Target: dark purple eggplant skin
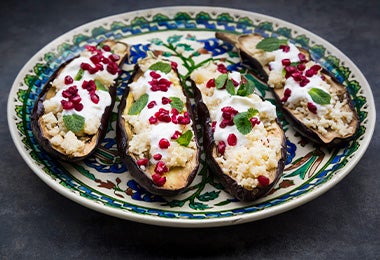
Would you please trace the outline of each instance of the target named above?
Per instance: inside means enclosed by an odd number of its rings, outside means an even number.
[[[88,153],[82,156],[78,157],[70,156],[61,152],[57,150],[52,147],[50,141],[44,136],[39,122],[39,118],[44,115],[44,108],[43,103],[46,98],[46,96],[51,87],[51,84],[60,72],[74,59],[78,57],[77,56],[60,65],[60,66],[52,75],[44,86],[36,101],[31,114],[31,124],[32,132],[36,140],[42,149],[48,154],[54,158],[60,160],[70,162],[76,162],[84,159],[91,155],[104,138],[107,132],[109,119],[112,113],[116,98],[116,86],[110,86],[109,91],[111,98],[111,104],[106,108],[102,117],[98,132],[91,138],[91,142],[95,142],[92,150]],[[119,63],[121,68],[122,65],[128,57],[128,52],[123,58],[122,56]]]
[[[334,75],[333,75],[328,71],[323,67],[321,73],[331,78],[334,83],[343,87],[340,87],[346,91],[340,98],[346,99],[351,110],[354,113],[355,127],[354,133],[350,136],[345,138],[335,137],[330,142],[326,142],[314,131],[310,129],[306,126],[298,119],[287,108],[282,105],[281,98],[275,91],[275,89],[271,87],[267,84],[268,79],[268,75],[258,60],[242,50],[238,48],[239,55],[244,66],[248,68],[253,76],[264,84],[267,85],[274,97],[275,97],[276,103],[281,109],[284,115],[290,124],[299,134],[316,144],[331,148],[337,147],[338,148],[344,146],[353,139],[354,139],[358,130],[360,125],[360,121],[356,110],[354,106],[350,95],[348,91],[342,84],[338,82]],[[220,39],[228,42],[232,44],[237,44],[232,40],[228,38],[230,37],[225,37],[223,33],[216,33],[216,37]],[[310,53],[307,50],[299,48],[301,52],[305,54],[309,57],[311,57]]]
[[[208,108],[202,100],[202,95],[200,91],[196,86],[195,82],[190,79],[188,79],[191,83],[194,94],[194,98],[197,105],[197,114],[199,122],[201,122],[203,134],[203,143],[206,156],[207,164],[211,172],[220,182],[223,186],[226,192],[227,192],[239,200],[242,201],[248,202],[256,200],[268,194],[276,184],[282,175],[285,165],[286,157],[287,159],[286,138],[283,131],[283,139],[281,151],[281,157],[278,162],[276,176],[272,183],[266,187],[258,186],[251,190],[249,190],[240,185],[232,178],[227,174],[223,172],[213,155],[216,154],[217,145],[216,146],[212,130],[212,124]],[[278,121],[277,123],[281,129],[281,125]]]
[[[137,63],[134,69],[134,71],[129,80],[119,105],[118,112],[118,117],[116,131],[116,140],[119,154],[121,159],[126,166],[133,179],[137,181],[144,189],[153,194],[167,197],[171,197],[179,194],[185,191],[195,178],[200,166],[200,161],[201,151],[198,140],[198,136],[194,116],[195,118],[190,102],[188,93],[182,88],[187,100],[186,106],[193,123],[192,127],[195,137],[197,147],[196,164],[194,168],[187,178],[186,185],[178,189],[167,189],[157,186],[137,164],[136,160],[128,151],[128,138],[125,127],[125,122],[122,116],[126,105],[126,101],[130,90],[129,85],[141,71]],[[181,86],[184,86],[181,81],[180,79]],[[179,75],[177,70],[175,70],[178,76]]]

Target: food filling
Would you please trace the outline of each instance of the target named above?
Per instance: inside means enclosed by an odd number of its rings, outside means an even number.
[[[210,63],[192,72],[191,77],[201,92],[203,101],[209,110],[217,153],[215,159],[220,166],[223,172],[231,177],[240,185],[247,189],[252,189],[257,186],[266,186],[273,182],[275,178],[278,162],[281,157],[282,141],[283,136],[279,132],[278,126],[276,122],[276,111],[275,106],[268,101],[264,101],[254,93],[254,83],[246,77],[238,72],[228,72],[224,64]]]
[[[177,66],[177,63],[164,61],[157,59],[148,58],[138,62],[142,73],[136,80],[129,84],[130,91],[127,101],[126,107],[123,113],[123,117],[126,122],[126,129],[132,128],[129,138],[128,151],[134,156],[139,167],[146,172],[150,174],[153,182],[158,186],[174,186],[185,170],[184,169],[189,167],[196,156],[197,148],[192,127],[193,122],[187,110],[186,103],[186,98],[183,92],[177,73],[172,68]],[[177,176],[172,176],[175,171]]]
[[[84,152],[86,143],[97,133],[101,123],[101,119],[106,108],[111,105],[111,97],[108,90],[110,86],[114,84],[117,77],[120,71],[118,64],[121,56],[117,54],[107,45],[101,45],[99,46],[86,46],[86,50],[78,57],[69,62],[52,82],[51,87],[43,104],[44,108],[44,113],[40,122],[53,147],[71,156],[79,156]],[[118,51],[123,52],[126,47],[116,44]]]

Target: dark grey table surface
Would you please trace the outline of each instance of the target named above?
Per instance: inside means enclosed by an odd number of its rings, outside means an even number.
[[[101,214],[79,205],[54,191],[38,178],[22,159],[11,139],[5,113],[0,118],[0,146],[2,150],[0,164],[0,259],[50,259],[77,258],[81,259],[116,258],[211,258],[322,259],[380,259],[380,190],[379,171],[380,137],[378,120],[372,141],[362,159],[347,177],[326,193],[310,202],[295,209],[267,219],[234,226],[199,229],[168,228],[136,223]],[[21,67],[41,48],[62,34],[82,24],[111,15],[146,8],[173,5],[201,5],[231,7],[273,16],[301,26],[329,41],[349,57],[361,70],[371,86],[376,103],[380,102],[380,71],[379,67],[380,31],[380,4],[376,1],[284,1],[204,1],[95,1],[6,1],[0,2],[0,48],[1,52],[0,73],[1,82],[0,95],[1,106],[5,112],[9,91]]]

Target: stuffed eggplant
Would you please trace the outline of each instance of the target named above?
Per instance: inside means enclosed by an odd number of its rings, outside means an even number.
[[[171,196],[182,192],[193,180],[199,168],[200,150],[198,145],[194,121],[189,100],[183,89],[176,67],[176,63],[153,57],[149,57],[140,61],[136,66],[134,72],[129,81],[119,107],[117,131],[117,138],[118,150],[132,177],[143,187],[151,193],[164,196]]]
[[[40,146],[50,155],[61,160],[70,161],[77,161],[85,158],[91,154],[106,134],[109,118],[115,101],[116,93],[115,82],[119,75],[120,67],[129,54],[129,45],[111,40],[107,40],[96,46],[88,46],[80,55],[62,64],[45,85],[36,102],[31,115],[31,124],[33,133]]]
[[[237,35],[226,33],[216,33],[216,37],[234,44],[239,51],[242,62],[252,68],[253,73],[269,85],[279,106],[281,106],[285,115],[300,134],[317,143],[329,146],[340,146],[353,138],[359,126],[359,119],[346,87],[335,80],[328,71],[312,60],[309,52],[295,45],[286,39],[270,38],[265,38],[258,34],[242,35]]]
[[[206,155],[210,169],[219,179],[227,192],[242,201],[252,201],[265,195],[275,184],[283,172],[286,155],[285,138],[284,132],[277,120],[276,109],[269,101],[265,101],[254,93],[254,83],[238,72],[228,72],[223,64],[210,63],[193,71],[190,77],[192,82],[200,122],[204,125],[204,142]]]

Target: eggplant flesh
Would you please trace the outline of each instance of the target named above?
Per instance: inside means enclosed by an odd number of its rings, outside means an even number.
[[[102,76],[98,77],[97,71],[94,75],[89,75],[87,71],[81,70],[79,61],[83,54],[75,57],[62,64],[53,74],[43,88],[37,99],[31,114],[31,121],[32,131],[37,141],[40,145],[48,154],[57,159],[72,162],[81,160],[89,156],[106,135],[109,120],[116,97],[116,90],[115,83],[117,79],[117,74],[119,69],[127,58],[129,54],[129,46],[125,43],[114,41],[109,39],[102,42],[97,46],[86,46],[87,50],[87,56],[104,53],[104,49],[113,54],[115,60],[113,64],[114,75],[111,79],[105,80],[104,71]],[[92,129],[90,134],[86,133],[83,129],[75,133],[68,130],[62,118],[58,119],[60,113],[62,116],[63,104],[55,105],[55,108],[49,108],[50,112],[45,109],[44,102],[58,97],[57,94],[60,88],[72,86],[76,87],[77,89],[81,88],[84,79],[90,80],[97,76],[97,84],[102,86],[102,90],[107,90],[110,97],[110,104],[104,108],[104,111],[99,120],[97,129]],[[68,141],[63,146],[63,138],[69,136],[72,143]],[[80,143],[80,148],[71,150],[70,146]],[[71,80],[64,81],[64,76],[71,74]],[[76,96],[82,99],[78,102],[83,104],[83,96]],[[72,74],[74,70],[78,73],[74,77]],[[82,109],[78,109],[71,108],[72,111],[79,111]],[[52,124],[45,118],[52,118]],[[103,70],[106,71],[106,66],[103,66]],[[95,91],[97,98],[99,92]],[[89,59],[85,59],[82,61],[89,61]],[[62,95],[62,99],[67,100]],[[60,80],[56,81],[59,77]]]
[[[284,169],[286,157],[286,138],[283,130],[277,119],[266,120],[263,112],[262,118],[258,116],[262,121],[259,130],[254,130],[256,125],[247,136],[248,144],[243,142],[239,143],[240,138],[244,139],[231,124],[224,128],[229,133],[235,133],[238,139],[237,144],[230,144],[228,140],[223,142],[227,147],[223,153],[220,149],[221,138],[216,129],[221,122],[217,114],[220,109],[225,105],[228,107],[240,107],[246,104],[259,106],[265,102],[269,102],[262,99],[254,93],[244,97],[226,94],[226,89],[217,90],[206,87],[207,82],[218,77],[218,74],[208,75],[204,75],[214,70],[207,67],[204,74],[196,72],[192,74],[190,79],[195,97],[197,108],[198,119],[201,123],[203,127],[204,148],[208,166],[214,176],[216,176],[227,192],[236,198],[242,201],[254,201],[266,195],[274,186],[278,181]],[[267,150],[272,149],[271,166],[266,166],[264,162],[267,158],[258,163],[263,157],[257,156],[262,148]],[[214,105],[219,102],[214,103],[219,96],[221,103]],[[236,147],[227,152],[229,145]],[[260,136],[259,132],[265,132],[265,136]],[[257,180],[264,177],[264,181]],[[241,176],[238,172],[244,172]]]
[[[270,63],[274,59],[270,52],[266,52],[261,49],[257,48],[257,44],[264,40],[262,36],[257,34],[239,35],[227,33],[217,32],[215,37],[232,44],[237,48],[242,61],[247,67],[251,69],[252,74],[269,86],[275,98],[277,103],[282,109],[284,114],[289,120],[297,132],[313,142],[331,147],[343,145],[354,137],[359,127],[360,120],[354,107],[349,93],[346,87],[338,82],[328,71],[321,67],[319,73],[325,83],[329,86],[328,91],[331,98],[331,104],[338,109],[326,116],[326,121],[323,115],[311,112],[307,105],[307,101],[293,105],[289,102],[286,102],[286,92],[285,77],[283,73],[282,82],[278,81],[277,84],[270,76],[271,72]],[[306,67],[305,71],[316,63],[311,60],[311,55],[307,50],[297,47],[299,52],[303,54],[306,60]]]
[[[150,193],[163,196],[173,196],[185,191],[195,178],[199,168],[201,151],[198,144],[197,132],[189,98],[183,88],[177,69],[173,67],[168,73],[153,69],[152,64],[170,64],[170,62],[156,57],[149,57],[140,61],[136,66],[127,86],[120,103],[119,108],[116,139],[120,156],[126,165],[131,176]],[[153,80],[149,75],[160,75],[159,79],[166,78],[171,82],[169,89],[151,91]],[[143,110],[131,114],[131,110],[144,94],[148,94],[148,101],[145,102]],[[179,144],[178,139],[191,132],[191,136],[187,143]],[[171,116],[171,121],[159,117],[159,110]],[[185,123],[175,120],[186,115],[191,119]],[[168,147],[159,145],[162,139],[169,140]],[[168,169],[163,172],[157,170],[159,163]],[[172,106],[174,101],[177,105],[183,103],[183,107]],[[159,118],[154,122],[150,122],[148,118]],[[165,98],[171,99],[170,103],[164,102]],[[178,130],[176,138],[172,135]],[[174,97],[170,95],[175,93]]]

